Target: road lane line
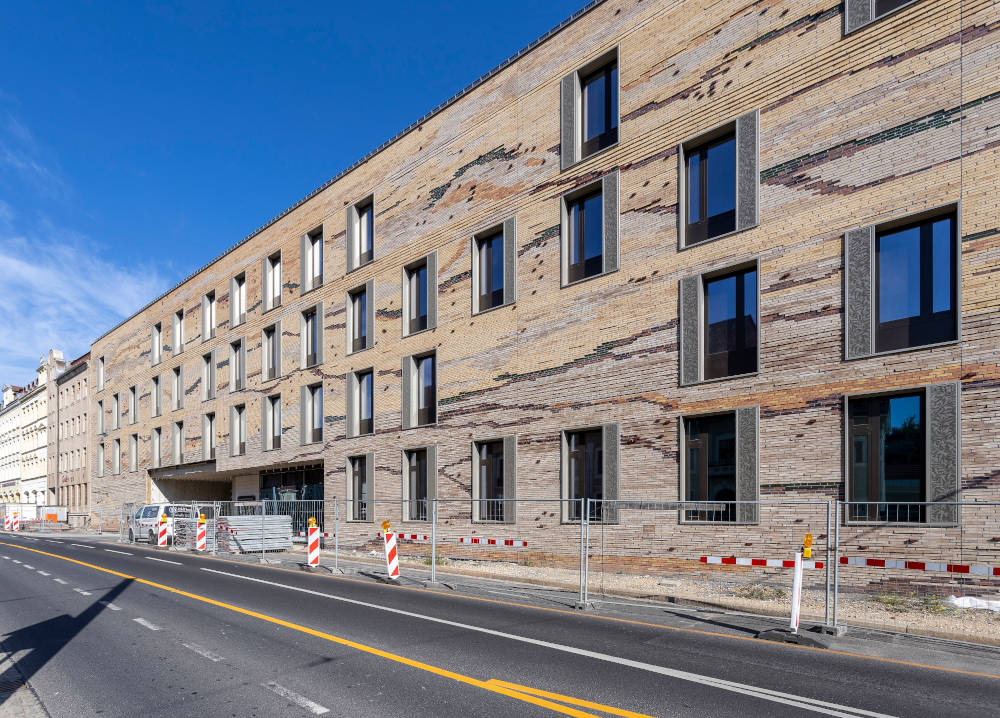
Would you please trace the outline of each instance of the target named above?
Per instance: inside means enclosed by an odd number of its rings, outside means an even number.
[[[92,593],[90,592],[84,591],[83,589],[76,587],[74,587],[74,591],[81,594],[81,595],[88,596],[92,595]]]
[[[294,703],[307,710],[315,715],[322,715],[329,712],[329,709],[304,697],[299,694],[276,683],[272,682],[260,684],[265,688]]]
[[[59,578],[54,578],[53,580],[58,583],[63,585],[67,585],[67,582]]]
[[[128,555],[130,556],[134,554],[131,553],[117,550],[107,549],[105,547],[104,551],[113,553],[117,554]]]
[[[489,683],[506,687],[527,694],[540,696],[582,707],[594,709],[600,712],[608,713],[625,718],[652,718],[651,716],[621,709],[556,693],[495,679],[491,679]]]
[[[121,611],[121,608],[111,602],[104,600],[99,600],[98,603],[104,606],[113,611]]]
[[[792,705],[816,712],[847,718],[855,718],[860,715],[876,718],[893,718],[887,714],[867,711],[843,705],[739,683],[642,662],[571,646],[518,635],[389,607],[271,581],[201,567],[203,571],[317,596],[364,607],[498,637],[617,664],[678,679],[754,696],[775,702]]]
[[[94,547],[86,545],[78,544],[74,543],[70,543],[69,545],[77,547],[87,548],[89,549],[93,549]]]
[[[415,668],[468,685],[542,707],[575,718],[600,718],[597,716],[547,700],[491,684],[485,681],[363,644],[249,609],[237,606],[118,571],[64,556],[13,544],[4,545],[52,557],[162,590],[167,592],[255,618],[262,621],[287,628],[365,653]]]
[[[56,543],[54,544],[63,543],[60,541],[50,540],[46,540],[46,542],[51,543]]]
[[[31,570],[35,570],[33,566],[26,564],[22,564],[24,568]]]
[[[146,559],[170,564],[179,565],[183,565],[182,563],[174,561],[168,560],[153,557],[145,556]]]
[[[181,645],[198,654],[214,662],[218,662],[224,659],[223,657],[210,651],[207,649],[197,644],[182,643]]]
[[[46,577],[50,576],[50,574],[41,570],[37,570],[37,572],[41,575]]]
[[[16,564],[21,564],[22,562],[16,559],[13,559],[13,562]]]
[[[160,627],[143,618],[139,617],[140,618],[134,618],[133,621],[147,628],[152,631],[158,631],[162,629]]]

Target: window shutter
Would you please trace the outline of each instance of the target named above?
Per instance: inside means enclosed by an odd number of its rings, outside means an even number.
[[[619,171],[616,170],[604,176],[602,180],[603,222],[603,269],[604,273],[616,271],[619,266],[618,256],[619,250]]]
[[[370,279],[366,284],[365,290],[366,296],[366,317],[367,331],[365,349],[372,348],[374,344],[375,330],[375,303],[374,280]]]
[[[507,305],[516,301],[517,279],[517,254],[516,217],[511,217],[503,222],[503,242],[504,252],[503,303]],[[474,297],[478,302],[478,286]],[[474,267],[474,276],[477,276],[476,272]]]
[[[345,236],[346,262],[346,271],[351,272],[356,266],[353,250],[356,240],[356,229],[354,220],[357,209],[353,206],[346,207],[345,218],[345,225],[346,229]]]
[[[759,224],[759,185],[760,181],[759,164],[759,110],[754,110],[739,117],[736,121],[737,180],[736,201],[736,230],[746,230]]]
[[[268,258],[266,257],[261,260],[260,288],[262,313],[267,311],[273,307],[272,300],[273,293],[268,290],[266,278],[267,276],[267,270]]]
[[[403,338],[409,334],[409,320],[410,316],[409,299],[408,274],[406,266],[401,268],[401,299],[402,319],[401,326]]]
[[[304,293],[312,288],[308,284],[310,279],[307,275],[307,254],[309,251],[309,238],[307,234],[303,234],[300,238],[300,293]]]
[[[323,302],[319,302],[316,306],[315,313],[315,318],[317,330],[317,345],[316,349],[317,357],[317,364],[321,366],[324,362],[324,315]]]
[[[680,299],[680,310],[679,314],[680,328],[680,385],[696,384],[701,378],[700,285],[701,278],[698,274],[681,279],[679,283]]]
[[[231,278],[230,282],[229,301],[229,314],[230,318],[229,323],[230,328],[234,327],[236,323],[237,288],[235,278]]]
[[[184,375],[184,368],[182,364],[178,368],[178,389],[179,395],[177,399],[177,404],[178,408],[183,408],[185,396]]]
[[[873,279],[874,225],[850,230],[845,233],[844,261],[845,313],[845,359],[852,359],[871,355],[873,351]]]
[[[758,511],[759,491],[758,468],[758,435],[759,407],[753,406],[736,409],[736,456],[737,470],[736,485],[737,523],[757,523],[759,519]],[[754,502],[744,504],[738,502]]]
[[[353,372],[349,372],[346,377],[345,382],[345,400],[346,416],[345,415],[346,428],[345,433],[348,438],[355,437],[355,432],[356,394],[357,381],[356,376]]]
[[[437,458],[437,446],[425,446],[427,462],[427,498],[428,502],[427,513],[428,521],[432,516],[433,506],[430,502],[437,500],[438,479]]]
[[[375,475],[375,456],[374,452],[369,452],[365,454],[365,468],[367,489],[367,493],[370,509],[367,513],[368,521],[374,521],[375,493],[374,481]]]
[[[561,169],[565,169],[574,164],[576,160],[576,73],[574,72],[564,77],[561,81],[561,116],[560,120],[561,138],[560,145]]]
[[[957,381],[927,386],[926,391],[928,426],[927,436],[928,450],[927,501],[934,502],[944,501],[953,502],[961,500],[961,478],[959,468],[960,426],[960,385]],[[928,506],[927,522],[953,524],[960,522],[960,506]]]
[[[873,5],[872,0],[845,0],[844,7],[844,34],[848,34],[873,21]]]
[[[515,435],[503,437],[503,492],[504,504],[503,509],[504,523],[515,524],[517,519],[517,491],[516,487],[517,465],[517,437]]]
[[[260,448],[263,450],[267,448],[271,431],[269,412],[267,410],[267,397],[262,397],[260,402],[261,410],[261,433]]]
[[[615,501],[619,499],[620,443],[620,424],[616,423],[603,424],[602,430],[603,438],[603,499],[610,501]],[[602,519],[603,523],[617,524],[619,511],[616,504],[602,503]]]
[[[401,383],[401,424],[403,429],[408,429],[412,427],[411,418],[411,368],[412,358],[408,356],[402,358]],[[404,484],[405,482],[405,471],[404,473]]]
[[[282,373],[282,353],[283,348],[281,328],[281,320],[279,320],[275,323],[274,336],[274,340],[276,344],[275,359],[275,369],[276,377],[280,377]]]
[[[308,394],[308,389],[305,385],[300,388],[300,402],[299,406],[300,426],[300,445],[304,445],[308,443],[307,436],[307,423],[309,412],[307,396]]]
[[[306,321],[303,313],[299,311],[299,333],[300,361],[299,363],[300,369],[305,369],[307,362],[306,328]]]
[[[152,364],[154,365],[158,363],[157,358],[155,354],[156,342],[156,326],[151,327],[150,342],[150,359]]]
[[[401,474],[402,478],[401,485],[401,521],[405,522],[408,518],[409,509],[408,502],[411,497],[409,495],[409,469],[407,459],[407,451],[403,449],[400,453],[401,461]]]
[[[438,277],[437,268],[437,252],[435,251],[428,255],[426,259],[427,275],[427,308],[428,314],[427,325],[428,329],[436,328],[437,324]]]

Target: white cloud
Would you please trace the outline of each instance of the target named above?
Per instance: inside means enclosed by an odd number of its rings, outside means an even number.
[[[33,379],[38,360],[51,348],[60,349],[68,360],[84,354],[93,340],[168,288],[171,280],[149,266],[123,266],[101,257],[99,247],[85,237],[45,221],[29,232],[17,232],[11,224],[16,213],[0,200],[0,383],[23,384]]]

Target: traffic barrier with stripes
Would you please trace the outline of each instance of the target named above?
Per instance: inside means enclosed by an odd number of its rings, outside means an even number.
[[[428,542],[432,539],[429,535],[396,533],[397,540],[402,541]],[[383,533],[378,531],[378,538],[384,538]]]
[[[19,514],[15,512],[12,518],[12,531],[20,531],[20,521]]]
[[[400,575],[398,559],[396,534],[387,530],[384,534],[385,556],[386,556],[387,572],[389,579],[398,580]]]
[[[508,539],[501,539],[477,537],[459,537],[458,542],[462,544],[487,545],[494,546],[514,547],[523,548],[527,547],[527,541]]]
[[[318,526],[310,525],[308,529],[308,555],[307,564],[310,566],[319,566],[320,532]]]
[[[161,519],[159,526],[158,543],[158,547],[167,547],[167,520],[165,514]]]
[[[321,538],[329,538],[333,536],[333,535],[327,532],[323,532],[318,534]],[[307,532],[301,531],[296,534],[300,537],[305,537],[307,534]],[[315,530],[318,531],[318,528]]]
[[[196,544],[196,550],[201,551],[207,551],[206,521],[204,515],[199,517],[197,529]]]
[[[795,560],[771,559],[746,558],[726,557],[713,557],[703,556],[699,559],[701,563],[712,564],[783,568],[795,568]],[[802,561],[802,568],[819,569],[824,568],[824,563],[820,561]]]
[[[994,567],[981,565],[955,564],[936,562],[915,561],[896,559],[884,559],[853,557],[840,557],[840,564],[845,565],[914,570],[922,571],[956,573],[989,576],[1000,576],[1000,567]]]
[[[11,531],[12,521],[12,517],[8,514],[4,514],[4,531]]]

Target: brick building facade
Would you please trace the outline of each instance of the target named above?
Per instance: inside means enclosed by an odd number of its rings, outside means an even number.
[[[93,503],[113,505],[132,500],[278,496],[345,498],[362,491],[367,499],[454,498],[451,519],[467,527],[472,498],[579,496],[737,501],[776,497],[918,502],[1000,498],[1000,429],[995,418],[1000,386],[1000,222],[997,210],[1000,10],[992,0],[726,0],[714,3],[607,0],[586,8],[93,342],[90,367]],[[947,527],[963,520],[955,509],[906,509],[905,521]],[[691,518],[666,530],[694,546],[719,532]],[[752,525],[762,519],[751,504],[713,511],[712,520]],[[523,511],[498,517],[527,535],[547,519]],[[893,437],[892,471],[879,476],[873,458],[888,433]],[[422,518],[419,507],[372,510],[366,520]],[[572,523],[570,508],[554,521]]]
[[[70,514],[84,514],[90,505],[88,459],[88,445],[93,434],[87,427],[90,409],[88,361],[89,353],[69,362],[65,370],[55,380],[48,383],[48,444],[47,501],[50,505],[65,506]]]

